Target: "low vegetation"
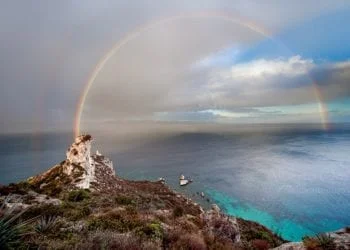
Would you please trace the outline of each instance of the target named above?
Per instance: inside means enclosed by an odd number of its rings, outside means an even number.
[[[179,206],[178,206],[174,208],[173,212],[173,216],[176,217],[181,217],[184,213],[183,208]]]
[[[77,189],[79,190],[74,190],[68,193],[68,195],[67,200],[73,202],[79,202],[90,198],[90,192],[89,190],[81,189]]]
[[[328,234],[318,234],[314,237],[311,237],[307,236],[303,238],[303,243],[306,249],[309,250],[331,250],[336,249],[336,246],[333,238]]]
[[[17,210],[6,207],[5,205],[6,199],[2,204],[0,208],[0,249],[10,249],[15,248],[21,244],[21,240],[23,237],[31,232],[31,226],[35,219],[35,218],[30,219],[26,220],[21,220],[22,211]]]
[[[49,195],[43,202],[38,204],[34,202],[36,194],[29,192],[30,186],[21,184],[21,187],[11,186],[10,194],[14,189],[29,207],[18,214],[13,214],[15,219],[3,219],[0,224],[0,238],[5,239],[0,248],[37,249],[153,249],[243,249],[247,246],[251,249],[265,249],[260,246],[276,246],[284,241],[259,224],[242,220],[238,220],[242,242],[235,242],[236,231],[229,226],[228,219],[218,219],[212,221],[209,228],[208,222],[204,219],[200,207],[184,197],[174,192],[164,185],[158,182],[136,182],[123,180],[122,187],[114,192],[93,192],[82,189],[64,190],[54,196],[59,198],[59,203],[51,204]],[[12,223],[5,223],[9,220]],[[250,228],[253,232],[245,228]]]
[[[52,232],[55,226],[57,221],[57,217],[53,215],[49,215],[51,216],[43,216],[39,218],[35,226],[34,227],[35,231],[38,233],[44,234]]]
[[[287,242],[278,235],[269,230],[262,225],[257,223],[248,221],[238,218],[238,223],[240,228],[242,241],[244,244],[244,248],[249,249],[267,249],[276,247]]]

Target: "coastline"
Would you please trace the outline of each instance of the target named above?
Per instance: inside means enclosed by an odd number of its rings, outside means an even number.
[[[175,192],[189,198],[206,210],[210,210],[213,203],[218,205],[222,211],[228,215],[246,220],[255,222],[263,225],[276,234],[288,241],[295,242],[300,242],[306,236],[315,236],[320,233],[325,231],[314,231],[292,220],[285,218],[286,219],[277,218],[265,211],[259,209],[249,204],[243,203],[231,197],[224,193],[212,188],[202,188],[197,187],[193,188],[193,185],[196,185],[196,180],[192,183],[186,186],[182,187],[176,184],[176,180],[172,180],[171,185],[167,186]],[[151,181],[157,179],[155,176],[151,176],[141,175],[133,178],[130,180],[137,181]],[[333,223],[334,226],[327,231],[335,231],[347,226],[345,225],[338,225]],[[203,190],[205,197],[201,198],[200,194]]]
[[[132,244],[143,247],[137,249],[193,249],[185,247],[194,244],[200,247],[194,249],[269,249],[283,246],[287,241],[277,233],[268,228],[271,222],[275,223],[274,218],[265,212],[260,211],[253,207],[244,206],[239,202],[214,189],[208,189],[196,184],[196,176],[193,183],[185,187],[179,187],[178,178],[169,180],[169,186],[162,181],[132,180],[121,178],[113,166],[113,162],[97,151],[95,155],[91,151],[92,135],[87,135],[78,136],[66,152],[66,159],[41,174],[29,178],[25,181],[0,187],[1,214],[7,214],[5,209],[14,209],[20,212],[21,220],[29,219],[33,236],[27,238],[19,236],[21,244],[29,244],[37,247],[52,248],[58,244],[65,249],[79,249],[87,242],[91,245],[96,244],[88,239],[102,236],[97,234],[102,231],[104,235],[114,235],[103,239],[109,242],[114,238],[129,239],[130,234],[133,240]],[[350,243],[350,228],[345,228],[340,231],[303,238],[303,243],[297,242],[294,249],[302,249],[303,245],[312,244],[320,245],[326,243],[332,245],[345,246]],[[36,232],[36,227],[52,224],[56,231],[50,230],[46,232]],[[297,226],[286,223],[292,233]],[[292,235],[290,239],[299,241],[301,236]],[[125,247],[126,242],[118,242]],[[144,247],[149,243],[151,248]],[[64,232],[63,236],[58,232]],[[192,191],[197,189],[196,194]],[[72,227],[77,228],[72,231]]]

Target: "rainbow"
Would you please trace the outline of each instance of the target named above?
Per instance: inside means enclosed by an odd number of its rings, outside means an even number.
[[[316,82],[312,81],[312,82],[314,89],[314,93],[318,101],[318,107],[321,120],[322,126],[324,130],[328,130],[330,128],[329,121],[328,108],[326,103],[323,98],[323,96],[321,90],[318,86]]]
[[[127,34],[110,48],[98,62],[90,74],[78,102],[74,124],[74,130],[75,136],[80,135],[80,127],[82,114],[85,102],[90,89],[99,74],[106,64],[114,55],[131,41],[136,38],[142,33],[157,25],[162,24],[176,20],[181,19],[204,18],[215,18],[237,24],[247,28],[265,37],[281,44],[272,37],[270,32],[251,21],[243,18],[236,14],[234,15],[223,12],[211,11],[204,11],[206,12],[189,13],[177,15],[156,20],[150,22],[140,26],[133,31]],[[314,92],[319,104],[318,105],[320,115],[323,128],[328,130],[328,111],[326,105],[323,101],[321,91],[316,83],[312,81],[314,88]]]

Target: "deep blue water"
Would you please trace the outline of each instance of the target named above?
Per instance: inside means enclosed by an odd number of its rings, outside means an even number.
[[[326,132],[322,131],[307,131],[229,134],[221,134],[187,133],[151,141],[133,144],[127,147],[111,137],[98,137],[94,145],[113,160],[117,173],[123,177],[133,179],[148,179],[153,180],[164,176],[170,186],[191,196],[197,192],[203,191],[209,198],[228,213],[259,222],[279,233],[288,240],[300,240],[303,235],[333,230],[350,225],[350,129],[339,129]],[[73,137],[68,134],[55,135],[17,136],[0,137],[0,183],[14,182],[38,173],[65,159],[65,152]],[[177,178],[182,173],[194,178],[194,183],[184,188],[177,187]]]

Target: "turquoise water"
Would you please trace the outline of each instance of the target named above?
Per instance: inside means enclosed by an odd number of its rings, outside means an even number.
[[[206,192],[213,200],[222,209],[227,213],[231,215],[241,217],[241,218],[258,222],[264,225],[285,239],[292,241],[300,241],[304,235],[313,235],[316,233],[306,226],[297,223],[289,219],[282,219],[278,220],[268,213],[257,209],[252,206],[248,204],[243,204],[233,198],[214,190],[206,190]],[[342,224],[335,221],[328,221],[326,226],[330,229],[333,228],[334,230],[342,227]]]
[[[171,187],[199,201],[205,206],[209,207],[211,203],[217,203],[223,210],[232,215],[259,222],[289,240],[298,241],[305,235],[313,235],[320,232],[332,231],[350,225],[350,128],[326,132],[322,131],[281,131],[274,133],[213,134],[189,133],[132,144],[125,147],[124,143],[113,137],[95,136],[94,147],[112,159],[118,176],[136,180],[145,179],[154,180],[164,176]],[[0,183],[4,184],[21,180],[36,174],[65,159],[65,151],[71,143],[72,135],[64,135],[6,136],[0,137],[0,159],[2,163],[0,167]],[[178,178],[181,173],[194,179],[193,183],[185,187],[178,187]],[[203,191],[207,196],[202,200],[197,193]]]
[[[161,176],[166,178],[170,186],[189,195],[203,191],[210,199],[210,203],[216,203],[228,214],[261,223],[288,240],[299,241],[306,235],[314,235],[321,232],[332,231],[350,225],[350,156],[348,152],[350,145],[350,132],[329,134],[321,133],[265,134],[237,136],[192,134],[182,135],[127,151],[118,153],[114,158],[119,159],[117,170],[123,176],[133,179],[141,179],[145,178],[154,179]],[[184,188],[178,188],[177,179],[180,173],[190,176],[194,179],[194,183]],[[205,203],[205,199],[200,202]]]

